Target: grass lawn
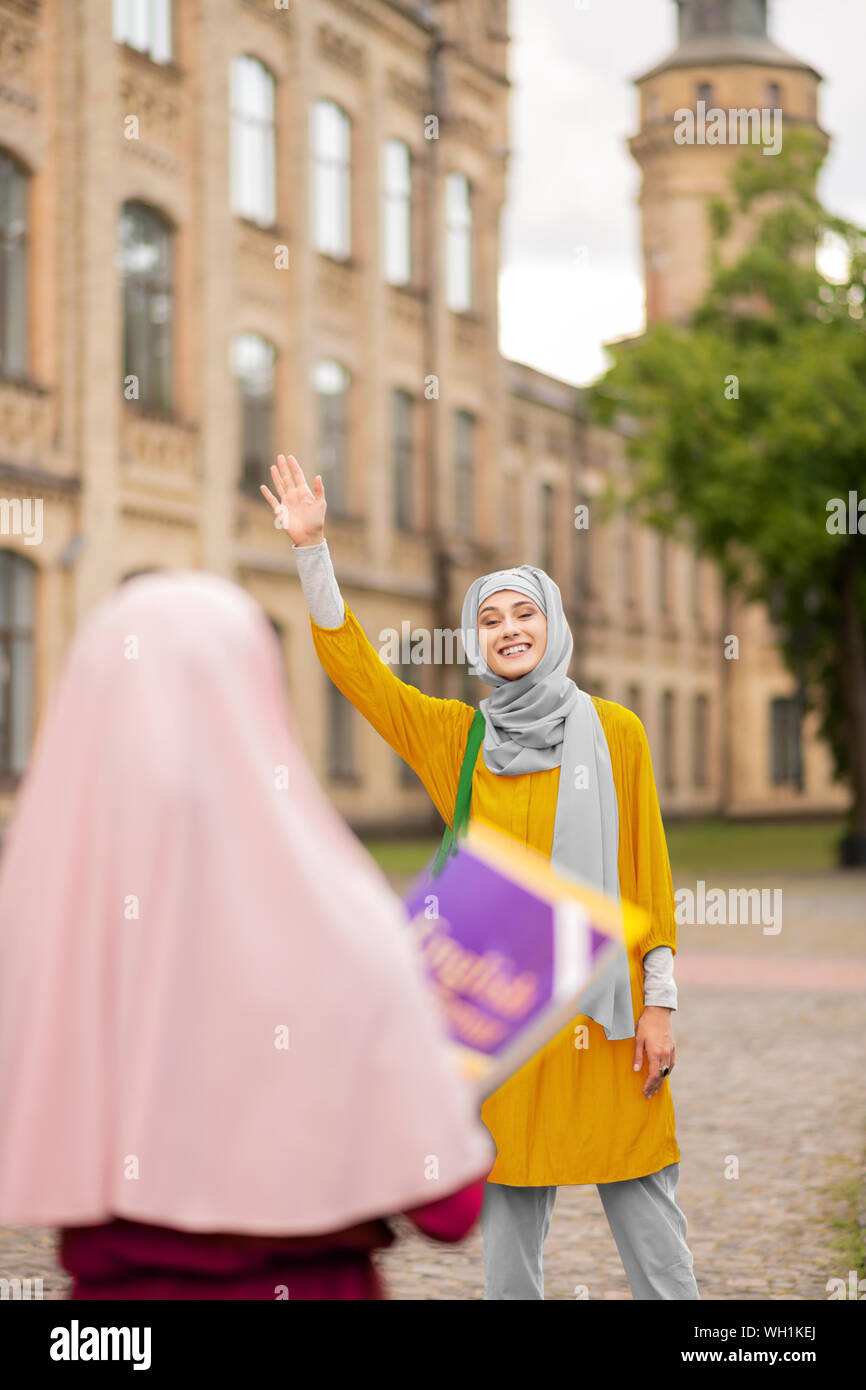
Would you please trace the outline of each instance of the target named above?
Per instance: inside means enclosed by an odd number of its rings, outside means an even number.
[[[818,872],[836,867],[836,847],[845,827],[840,820],[813,822],[738,823],[713,820],[671,822],[665,826],[674,879],[708,878],[750,872]],[[437,838],[370,840],[365,846],[387,874],[402,879],[411,878],[431,858],[439,843]]]

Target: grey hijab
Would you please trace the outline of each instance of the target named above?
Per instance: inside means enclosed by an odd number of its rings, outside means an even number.
[[[561,766],[551,863],[566,875],[575,876],[618,900],[618,808],[608,745],[592,700],[567,674],[573,647],[572,635],[564,613],[559,586],[541,569],[527,564],[481,576],[471,584],[464,599],[461,618],[462,638],[473,670],[494,688],[493,694],[479,702],[486,724],[481,753],[487,769],[507,777]],[[479,609],[487,597],[504,589],[527,593],[539,606],[547,618],[547,645],[539,663],[529,672],[515,680],[493,673],[481,656],[477,630]],[[635,1029],[627,955],[622,950],[580,997],[578,1010],[601,1025],[609,1041],[635,1036]]]

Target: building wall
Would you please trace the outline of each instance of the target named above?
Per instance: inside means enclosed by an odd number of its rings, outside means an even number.
[[[240,405],[229,357],[234,334],[256,332],[275,345],[274,426],[278,449],[294,453],[314,476],[316,434],[310,371],[317,358],[333,357],[351,372],[347,514],[328,516],[327,533],[345,598],[376,645],[385,629],[458,627],[464,589],[481,571],[548,558],[575,632],[575,675],[587,688],[629,705],[637,697],[656,758],[662,741],[661,701],[669,688],[676,698],[674,783],[659,786],[666,809],[687,814],[718,808],[727,771],[734,787],[728,809],[749,812],[842,804],[827,791],[825,751],[810,743],[805,797],[770,795],[747,752],[761,738],[770,694],[790,687],[762,633],[759,661],[738,671],[731,700],[750,731],[723,760],[718,580],[705,564],[701,614],[685,602],[694,562],[683,545],[670,547],[670,612],[657,608],[657,537],[601,517],[599,489],[624,469],[622,439],[587,428],[576,389],[499,355],[496,280],[508,147],[505,6],[453,0],[428,8],[442,26],[438,32],[421,7],[382,0],[329,0],[277,10],[269,0],[176,0],[173,59],[165,64],[113,39],[106,0],[0,0],[0,144],[28,169],[29,338],[27,371],[18,379],[0,379],[0,492],[5,499],[43,499],[44,539],[33,547],[14,533],[0,543],[37,566],[34,725],[42,715],[75,627],[122,578],[140,569],[202,567],[240,580],[280,627],[295,718],[311,757],[337,806],[360,829],[429,829],[437,822],[427,795],[361,717],[348,710],[353,766],[332,779],[327,774],[335,733],[328,680],[315,661],[290,546],[263,502],[239,488]],[[157,209],[173,227],[173,403],[161,416],[124,398],[122,320],[116,252],[118,213],[127,198]],[[229,63],[235,53],[257,56],[275,77],[277,200],[274,226],[264,228],[231,213]],[[315,251],[310,234],[310,106],[321,96],[338,101],[352,119],[352,248],[346,261]],[[383,139],[404,138],[413,154],[413,275],[407,287],[387,284],[381,274],[380,163]],[[473,185],[474,300],[465,313],[446,308],[443,284],[445,179],[457,170]],[[405,530],[394,524],[389,402],[397,387],[414,396],[413,516]],[[474,415],[473,532],[460,535],[455,517],[454,416],[459,409]],[[689,780],[688,701],[706,692],[709,711],[708,781],[696,789]],[[487,690],[456,665],[418,669],[422,690],[476,701]],[[574,508],[590,498],[591,540],[573,527]],[[0,782],[0,823],[9,819],[17,782]],[[622,555],[628,544],[634,563],[628,592]],[[438,140],[425,138],[430,114],[439,116]],[[288,269],[274,265],[280,246],[288,249]],[[544,485],[553,489],[544,528]]]

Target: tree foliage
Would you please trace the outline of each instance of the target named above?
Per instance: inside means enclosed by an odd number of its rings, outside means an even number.
[[[613,348],[614,366],[588,393],[597,422],[627,427],[629,456],[633,460],[626,503],[651,525],[685,532],[692,543],[719,563],[728,582],[746,597],[767,601],[780,625],[783,649],[792,667],[805,672],[811,704],[817,706],[838,770],[854,790],[854,830],[866,833],[866,506],[855,535],[828,530],[830,499],[866,498],[866,231],[824,210],[814,192],[822,152],[808,131],[786,132],[785,149],[772,159],[748,147],[735,169],[730,195],[709,207],[712,245],[711,286],[687,328],[656,324],[643,337]],[[842,271],[838,284],[817,268],[816,247],[834,244]],[[726,254],[727,239],[745,220],[750,233],[746,251],[735,259]]]

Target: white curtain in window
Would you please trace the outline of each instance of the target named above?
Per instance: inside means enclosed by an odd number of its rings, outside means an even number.
[[[400,139],[388,139],[383,147],[383,273],[388,283],[400,285],[408,283],[411,276],[411,157],[408,145]]]
[[[114,0],[113,13],[113,33],[116,40],[127,44],[147,54],[154,62],[169,62],[172,56],[172,0]]]
[[[338,258],[348,258],[351,248],[350,217],[350,177],[351,127],[348,115],[332,101],[322,100],[314,102],[311,115],[312,185],[311,208],[313,245],[320,251]]]
[[[446,181],[446,298],[449,309],[459,312],[469,309],[472,299],[472,218],[470,185],[468,179],[461,173],[450,173]]]
[[[264,226],[272,226],[276,219],[275,130],[274,124],[275,92],[273,76],[259,60],[248,55],[239,55],[232,58],[230,76],[231,133],[231,188],[232,210],[238,215]]]

